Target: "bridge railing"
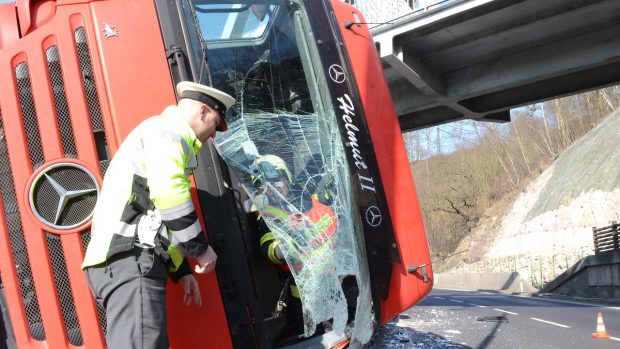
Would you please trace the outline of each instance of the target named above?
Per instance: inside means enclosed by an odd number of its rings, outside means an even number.
[[[387,22],[389,23],[373,26],[371,29],[385,25],[390,24],[409,19],[411,17],[442,6],[456,0],[358,0],[353,2],[356,7],[364,14],[365,19],[369,22]]]
[[[618,223],[614,221],[608,226],[600,228],[593,227],[593,233],[595,253],[596,254],[613,251],[620,251],[619,238],[619,227]]]
[[[414,10],[414,12],[420,12],[429,10],[439,6],[445,3],[453,1],[454,0],[415,0],[412,7]]]

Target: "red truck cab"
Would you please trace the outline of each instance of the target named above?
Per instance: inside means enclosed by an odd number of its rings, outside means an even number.
[[[374,329],[420,301],[431,291],[433,276],[426,236],[399,124],[380,61],[362,14],[351,6],[336,0],[255,0],[251,1],[167,0],[20,0],[0,5],[0,270],[8,312],[1,313],[18,348],[105,348],[105,310],[93,300],[80,268],[85,248],[90,238],[90,220],[105,169],[124,138],[138,123],[176,102],[175,83],[190,80],[213,86],[234,96],[238,100],[228,116],[233,127],[204,146],[193,179],[195,202],[209,240],[219,256],[215,273],[198,277],[203,296],[203,307],[183,307],[180,286],[168,284],[169,331],[172,348],[209,348],[330,347],[367,344]],[[296,185],[318,177],[330,184],[332,199],[328,204],[338,218],[330,276],[337,297],[325,296],[316,276],[295,275],[306,309],[306,324],[331,323],[312,335],[282,342],[281,321],[276,310],[283,281],[273,265],[260,256],[255,213],[243,208],[243,202],[256,201],[258,193],[251,187],[252,157],[277,153],[287,164]],[[53,188],[50,177],[68,190],[88,190],[90,194],[67,201]],[[281,222],[270,223],[281,243],[294,241]],[[320,169],[307,167],[310,159],[321,162]],[[284,252],[290,265],[295,252]],[[343,313],[341,300],[345,299],[349,309]]]

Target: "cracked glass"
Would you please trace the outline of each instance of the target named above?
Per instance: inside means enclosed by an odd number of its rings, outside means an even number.
[[[337,120],[338,106],[333,105],[325,77],[326,72],[320,61],[320,45],[316,44],[302,1],[271,1],[227,3],[218,4],[211,1],[205,5],[194,1],[190,13],[199,29],[193,54],[202,65],[200,82],[207,83],[234,96],[238,103],[228,111],[228,131],[216,135],[215,144],[220,154],[240,180],[244,189],[274,235],[299,288],[304,314],[305,336],[313,335],[318,324],[329,321],[329,326],[337,332],[345,332],[354,339],[367,344],[373,331],[372,299],[363,235],[352,188],[352,180]],[[343,289],[343,284],[351,281],[356,286]]]

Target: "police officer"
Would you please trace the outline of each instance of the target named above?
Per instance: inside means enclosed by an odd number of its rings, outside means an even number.
[[[214,270],[217,256],[206,240],[191,199],[189,175],[197,165],[197,157],[200,147],[218,131],[226,131],[225,113],[235,102],[234,98],[214,88],[191,82],[180,82],[176,88],[180,99],[177,105],[168,106],[160,115],[145,120],[130,133],[119,148],[108,168],[93,219],[91,237],[82,266],[93,295],[106,308],[107,322],[106,342],[109,348],[168,348],[165,286],[168,275],[175,281],[181,280],[185,293],[184,303],[189,306],[192,300],[200,306],[201,300],[199,288],[185,257],[195,258],[197,262],[195,270],[199,275]]]

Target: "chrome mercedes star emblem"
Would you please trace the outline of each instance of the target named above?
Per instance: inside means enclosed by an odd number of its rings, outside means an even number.
[[[97,191],[97,189],[72,190],[68,190],[46,173],[44,173],[45,178],[49,181],[52,186],[59,196],[59,200],[54,221],[54,224],[57,225],[60,217],[63,211],[69,200]]]
[[[376,227],[380,225],[382,221],[382,214],[379,208],[375,206],[369,206],[366,211],[365,213],[365,217],[368,224],[373,227]]]
[[[334,64],[329,67],[329,75],[332,80],[333,81],[337,83],[342,83],[345,81],[346,77],[344,70],[341,65],[335,64]]]
[[[77,227],[87,222],[92,216],[94,208],[94,203],[98,197],[99,189],[98,183],[94,176],[85,168],[75,163],[66,162],[52,165],[46,168],[39,173],[32,183],[30,190],[30,204],[32,211],[38,219],[46,225],[56,229],[67,230]],[[83,208],[75,217],[64,217],[67,213],[70,204],[81,199],[87,199],[86,196],[91,196],[95,193],[93,204]],[[52,175],[64,178],[64,183],[77,183],[77,186],[83,186],[85,189],[69,189],[58,181]],[[61,220],[63,217],[74,222],[70,224],[64,224]],[[51,188],[58,196],[50,195],[51,191],[43,188]],[[55,214],[54,209],[53,204],[55,204]],[[44,201],[44,204],[38,203]],[[40,211],[46,211],[44,214]]]

